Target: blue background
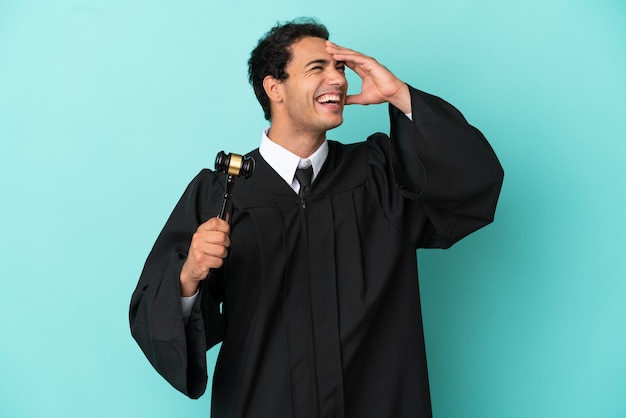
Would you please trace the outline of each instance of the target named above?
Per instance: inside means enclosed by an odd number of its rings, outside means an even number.
[[[148,251],[183,189],[201,167],[211,167],[219,149],[242,153],[256,147],[266,123],[246,78],[246,58],[259,37],[277,21],[304,15],[316,16],[329,27],[333,41],[374,56],[411,85],[451,101],[487,136],[505,167],[506,178],[495,222],[447,251],[419,250],[421,290],[435,418],[626,417],[626,267],[623,238],[626,233],[625,147],[626,115],[626,5],[620,0],[430,1],[420,0],[287,2],[283,1],[157,1],[85,0],[65,1],[3,0],[0,11],[0,417],[208,417],[210,395],[193,402],[174,390],[154,371],[129,335],[127,305]],[[328,136],[350,142],[388,127],[386,106],[353,107],[346,109],[346,122]],[[351,76],[351,92],[359,91],[358,81]]]

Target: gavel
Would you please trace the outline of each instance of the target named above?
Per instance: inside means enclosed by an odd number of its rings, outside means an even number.
[[[215,171],[225,173],[227,174],[227,179],[221,207],[218,216],[221,219],[225,219],[226,209],[227,204],[231,197],[232,191],[234,187],[235,179],[242,176],[247,179],[253,174],[255,163],[254,159],[237,154],[231,153],[226,154],[224,151],[220,151],[217,155],[215,162]]]

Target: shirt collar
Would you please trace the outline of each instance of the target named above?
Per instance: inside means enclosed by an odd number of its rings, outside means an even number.
[[[271,167],[294,189],[298,188],[297,182],[294,178],[296,169],[301,168],[305,168],[312,164],[313,170],[312,183],[319,173],[328,155],[328,144],[326,139],[321,145],[312,155],[305,159],[303,159],[282,147],[274,142],[267,136],[268,128],[263,133],[259,150],[260,154]]]

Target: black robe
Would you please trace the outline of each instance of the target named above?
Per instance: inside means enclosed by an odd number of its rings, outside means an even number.
[[[391,137],[377,132],[362,143],[345,145],[329,140],[329,155],[304,202],[264,160],[256,149],[250,153],[257,163],[252,178],[238,180],[231,200],[231,246],[224,266],[203,283],[186,327],[183,321],[178,277],[196,227],[218,213],[225,176],[204,169],[189,185],[154,245],[132,298],[130,312],[132,334],[156,370],[177,389],[195,399],[204,393],[207,381],[206,350],[222,341],[212,384],[212,417],[322,418],[361,417],[391,418],[432,416],[418,285],[416,251],[418,247],[445,248],[492,221],[504,173],[488,142],[453,106],[438,98],[411,88],[413,122],[390,105]]]

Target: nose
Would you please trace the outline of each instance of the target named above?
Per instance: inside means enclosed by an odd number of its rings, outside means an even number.
[[[333,66],[329,66],[328,75],[328,83],[334,86],[343,87],[347,84],[347,80],[345,76],[344,72],[338,69]]]

